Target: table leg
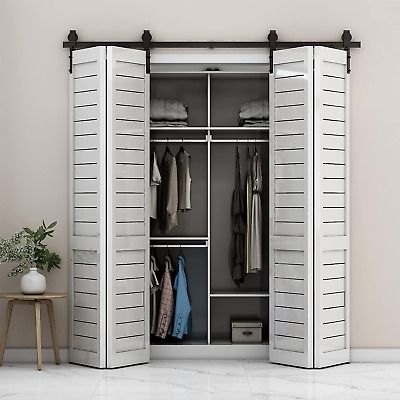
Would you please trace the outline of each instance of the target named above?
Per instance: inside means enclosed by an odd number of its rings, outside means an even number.
[[[53,304],[52,300],[48,300],[46,301],[48,313],[50,325],[51,334],[53,345],[53,350],[55,361],[56,364],[60,364],[60,360],[58,344],[57,339],[56,328],[54,310]]]
[[[37,357],[37,369],[40,371],[42,368],[42,359],[41,338],[41,311],[40,309],[41,305],[39,301],[35,301],[35,315],[36,333],[36,337]]]
[[[9,300],[7,304],[4,323],[3,332],[0,344],[0,365],[2,365],[7,336],[9,328],[14,301],[15,300]]]

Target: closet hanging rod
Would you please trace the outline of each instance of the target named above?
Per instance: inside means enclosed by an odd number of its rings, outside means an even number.
[[[185,241],[183,240],[192,241],[207,241],[208,239],[208,237],[150,237],[150,240],[153,241]]]
[[[250,144],[255,143],[269,143],[269,139],[213,139],[212,138],[211,143],[246,143]]]
[[[146,50],[146,72],[150,74],[150,59],[151,57],[150,50],[156,48],[258,48],[262,48],[269,49],[269,65],[270,73],[273,73],[273,50],[305,46],[323,46],[346,50],[347,54],[347,70],[350,74],[350,62],[351,58],[350,51],[353,48],[361,48],[361,42],[357,41],[352,41],[352,36],[349,30],[344,30],[341,37],[341,41],[295,41],[291,42],[283,41],[279,41],[276,30],[270,30],[266,41],[166,41],[162,42],[158,41],[152,41],[152,36],[149,29],[144,31],[141,37],[142,41],[80,41],[76,30],[70,30],[68,36],[68,41],[63,41],[63,48],[67,48],[71,51],[69,55],[70,61],[70,65],[69,72],[72,73],[72,50],[87,48],[97,46],[113,46]]]
[[[151,142],[158,143],[206,143],[207,141],[207,139],[150,139]]]

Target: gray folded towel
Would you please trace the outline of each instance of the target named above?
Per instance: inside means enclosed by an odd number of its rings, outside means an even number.
[[[269,106],[268,99],[259,99],[261,100],[252,101],[241,105],[239,115],[240,120],[256,119],[260,120],[264,118],[265,120],[269,118]]]
[[[156,121],[176,121],[187,120],[188,116],[187,107],[179,101],[170,99],[165,99],[155,98],[151,99],[150,108],[150,116],[151,120]]]

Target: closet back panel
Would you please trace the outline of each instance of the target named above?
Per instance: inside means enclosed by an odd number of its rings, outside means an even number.
[[[185,76],[173,74],[164,74],[160,75],[151,75],[151,98],[156,98],[173,99],[178,100],[188,107],[188,126],[207,126],[207,76],[202,74]]]
[[[268,74],[246,74],[240,75],[222,74],[220,75],[212,75],[211,80],[211,126],[238,126],[240,106],[244,103],[255,100],[264,99],[268,99]]]
[[[231,342],[231,319],[240,319],[249,320],[253,319],[262,321],[263,325],[262,334],[263,341],[266,341],[268,337],[268,303],[265,298],[213,298],[211,304],[211,343],[218,341]]]
[[[166,234],[159,229],[158,221],[151,219],[151,237],[167,236],[182,237],[207,237],[207,146],[201,143],[191,144],[183,144],[185,150],[191,155],[190,164],[190,171],[192,180],[191,185],[191,200],[192,210],[184,212],[178,212],[178,225]],[[151,149],[156,152],[158,159],[160,165],[163,156],[167,145],[166,143],[152,143]],[[179,143],[170,143],[168,145],[172,153],[176,156],[181,146]]]
[[[264,246],[263,253],[263,270],[254,274],[247,274],[244,283],[238,288],[231,278],[230,270],[232,249],[232,237],[231,204],[235,181],[236,143],[221,144],[213,143],[211,150],[211,273],[211,286],[212,292],[235,292],[268,291],[268,246]],[[261,156],[263,177],[263,190],[261,195],[263,222],[262,230],[264,241],[268,241],[268,155],[268,144],[257,144],[258,151]],[[252,155],[254,151],[254,144],[239,143],[241,166],[242,189],[244,188],[247,166],[247,153],[248,145]]]
[[[183,248],[182,250],[186,263],[186,268],[185,268],[188,285],[192,316],[192,331],[189,335],[185,335],[183,340],[170,337],[164,340],[152,336],[152,344],[184,343],[197,342],[201,341],[206,344],[207,338],[207,323],[208,319],[207,312],[208,304],[207,289],[208,285],[207,268],[207,249],[203,248]],[[163,262],[168,249],[156,248],[153,251],[156,257],[159,268],[163,271],[164,267]],[[177,264],[177,257],[179,256],[180,250],[176,248],[170,248],[167,252],[171,255],[174,268]]]

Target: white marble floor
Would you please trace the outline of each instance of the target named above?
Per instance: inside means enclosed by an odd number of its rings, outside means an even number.
[[[274,365],[259,361],[231,361],[177,360],[175,361],[152,361],[152,364],[113,370],[99,370],[67,364],[57,366],[45,363],[43,372],[36,371],[34,364],[5,364],[0,369],[0,399],[21,400],[60,400],[89,399],[98,400],[105,399],[170,400],[226,400],[285,400],[300,399],[347,400],[351,399],[374,400],[400,400],[400,364],[354,364],[313,371]]]

